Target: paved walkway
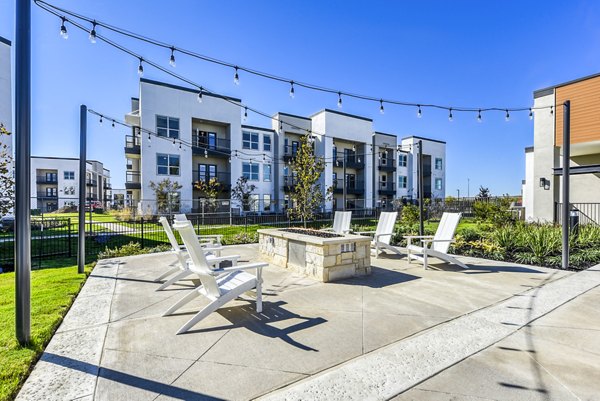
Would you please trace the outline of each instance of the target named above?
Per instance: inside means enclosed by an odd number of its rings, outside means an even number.
[[[167,291],[154,292],[158,285],[151,280],[176,259],[171,254],[156,254],[99,262],[17,399],[93,400],[242,399],[390,399],[406,400],[553,399],[559,400],[598,399],[600,385],[594,381],[600,368],[600,268],[574,273],[462,258],[474,268],[465,272],[446,265],[427,271],[394,256],[373,260],[373,275],[326,285],[272,266],[265,270],[265,298],[263,314],[254,313],[253,304],[242,300],[233,302],[199,323],[189,334],[175,336],[175,331],[206,303],[200,298],[177,315],[161,318],[161,313],[191,288],[186,282]],[[243,260],[258,260],[256,245],[229,247],[225,253],[240,253]]]

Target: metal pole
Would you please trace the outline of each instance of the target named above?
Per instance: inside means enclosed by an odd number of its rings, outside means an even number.
[[[423,205],[424,201],[423,196],[423,163],[422,144],[422,140],[419,140],[418,145],[419,145],[418,160],[418,185],[419,207],[419,235],[424,235],[424,230],[423,213],[424,215]]]
[[[80,145],[79,168],[79,197],[78,220],[78,251],[77,255],[78,273],[84,273],[85,263],[85,220],[86,188],[86,150],[87,128],[87,105],[80,105]],[[90,210],[91,208],[91,199],[90,201]]]
[[[345,154],[342,160],[343,160],[343,211],[346,211],[347,195],[347,186],[346,167],[346,158]]]
[[[569,224],[570,204],[569,200],[570,182],[570,102],[568,99],[563,105],[563,158],[562,162],[563,166],[562,185],[562,202],[563,206],[562,211],[562,268],[566,270],[569,266],[569,233],[570,229]]]
[[[30,190],[30,156],[31,152],[30,145],[31,79],[30,75],[31,67],[31,31],[30,27],[31,19],[31,0],[16,0],[16,13],[15,84],[15,125],[16,147],[15,174],[15,285],[16,306],[15,310],[16,336],[21,346],[30,342],[30,314],[31,290],[30,286],[31,258],[31,226],[30,211],[31,207]]]

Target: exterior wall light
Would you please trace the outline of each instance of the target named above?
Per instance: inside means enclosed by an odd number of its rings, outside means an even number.
[[[550,188],[550,180],[547,179],[543,177],[541,179],[540,177],[540,182],[539,186],[543,188],[545,189],[543,190],[549,190]]]

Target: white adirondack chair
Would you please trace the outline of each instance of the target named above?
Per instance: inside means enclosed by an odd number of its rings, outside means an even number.
[[[212,270],[206,258],[194,231],[192,224],[188,221],[176,221],[174,228],[179,232],[191,258],[190,268],[199,278],[202,285],[192,290],[166,311],[162,316],[168,316],[193,299],[201,295],[212,301],[178,330],[177,334],[184,333],[204,318],[230,301],[253,289],[256,289],[256,309],[258,313],[262,312],[262,268],[268,266],[268,263],[253,263]],[[244,270],[257,270],[257,275],[250,274]]]
[[[211,246],[222,246],[222,235],[218,234],[204,234],[202,235],[197,235],[197,237],[204,247],[206,245]],[[174,214],[174,222],[181,221],[186,221],[188,220],[185,214]]]
[[[453,256],[447,253],[450,245],[454,241],[454,235],[459,222],[461,218],[461,213],[443,213],[440,223],[434,236],[406,236],[408,257],[409,263],[414,259],[422,262],[425,269],[428,267],[428,257],[434,257],[457,265],[465,269],[469,267]],[[419,239],[423,245],[421,246],[411,244],[413,239]]]
[[[373,232],[356,232],[361,235],[368,234],[373,234],[373,240],[371,244],[375,251],[375,257],[378,258],[381,248],[389,250],[397,254],[402,254],[399,250],[390,244],[391,239],[394,233],[394,228],[397,217],[397,212],[381,212],[376,230]]]
[[[336,211],[334,217],[333,227],[324,229],[321,231],[331,231],[338,234],[346,234],[350,231],[350,227],[352,215],[352,211]]]
[[[180,280],[192,274],[192,272],[188,265],[188,257],[186,249],[179,245],[171,228],[166,218],[167,217],[160,217],[159,220],[163,227],[172,247],[172,252],[177,256],[178,264],[164,273],[153,281],[157,282],[161,281],[167,277],[177,273],[159,286],[155,291],[160,291]],[[211,247],[205,246],[202,251],[206,253],[211,253],[211,255],[207,255],[207,259],[213,266],[227,260],[231,261],[234,266],[237,262],[241,255],[234,255],[223,257],[220,256],[220,252],[223,246],[217,247]]]

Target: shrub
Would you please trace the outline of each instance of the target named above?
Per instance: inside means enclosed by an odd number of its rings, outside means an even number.
[[[224,239],[223,241],[224,245],[230,245],[243,244],[254,243],[258,242],[258,233],[254,232],[250,232],[252,233],[241,233],[237,234],[231,239]]]
[[[401,211],[401,219],[400,217],[401,224],[408,226],[412,226],[419,221],[419,208],[415,205],[409,205],[404,206]]]
[[[514,223],[514,218],[509,210],[510,204],[510,198],[503,198],[495,202],[491,201],[476,201],[473,205],[473,209],[476,219],[482,222],[490,223],[496,226],[500,226]]]
[[[140,243],[135,242],[131,242],[127,244],[120,247],[110,248],[106,247],[104,251],[102,251],[98,254],[98,258],[101,259],[129,256],[143,254],[162,252],[170,250],[172,248],[168,245],[159,245],[155,247],[149,248],[142,248]]]

